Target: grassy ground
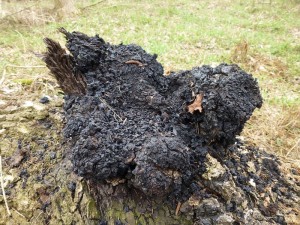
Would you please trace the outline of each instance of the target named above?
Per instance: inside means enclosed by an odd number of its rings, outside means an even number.
[[[237,0],[195,1],[191,0],[141,1],[119,1],[108,0],[100,1],[91,0],[87,1],[77,1],[78,14],[62,17],[51,10],[52,6],[46,1],[12,1],[8,3],[2,1],[2,18],[0,22],[0,95],[16,89],[22,91],[21,99],[33,95],[37,99],[45,94],[52,95],[57,94],[56,86],[42,62],[34,56],[33,52],[42,52],[45,48],[42,40],[45,36],[64,42],[62,35],[57,33],[57,28],[64,26],[69,31],[77,30],[92,35],[97,33],[107,41],[115,44],[124,43],[135,43],[141,45],[145,50],[159,55],[158,60],[163,64],[166,73],[171,70],[190,69],[194,66],[209,64],[215,65],[222,62],[236,63],[257,78],[261,87],[264,100],[264,105],[261,109],[256,111],[244,130],[243,134],[253,143],[279,155],[293,159],[300,158],[300,26],[300,4],[298,0],[259,0],[245,1]]]

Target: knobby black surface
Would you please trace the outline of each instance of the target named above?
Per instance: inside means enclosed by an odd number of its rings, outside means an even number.
[[[163,76],[163,67],[156,60],[157,55],[150,55],[137,45],[111,45],[98,36],[90,37],[78,32],[70,33],[62,29],[67,39],[67,47],[71,54],[69,56],[75,79],[80,81],[80,91],[73,91],[66,85],[70,75],[62,83],[58,80],[66,95],[64,108],[66,121],[64,133],[72,150],[72,161],[76,173],[95,184],[122,185],[151,197],[180,201],[186,201],[192,194],[201,193],[208,198],[217,193],[221,194],[222,201],[227,202],[220,212],[234,212],[244,214],[237,209],[243,204],[227,193],[222,194],[222,187],[204,180],[201,185],[201,176],[208,171],[207,153],[213,156],[226,167],[226,171],[218,182],[233,181],[243,192],[242,197],[251,199],[251,193],[256,191],[249,184],[250,177],[262,191],[268,184],[256,175],[247,172],[247,161],[255,160],[256,149],[244,155],[238,150],[236,135],[240,134],[245,123],[250,117],[255,108],[262,106],[262,100],[256,80],[236,65],[222,64],[214,68],[209,66],[196,67],[191,70],[172,73],[168,76]],[[266,168],[269,164],[273,171],[278,165],[270,162],[257,162],[256,167]],[[52,59],[53,55],[48,52],[44,56],[45,63],[56,61]],[[270,213],[263,206],[259,209],[267,217],[275,214]],[[189,112],[189,106],[198,102],[198,108]],[[51,49],[51,40],[47,39],[48,49]],[[48,64],[53,74],[57,77],[55,70]],[[228,154],[236,155],[235,159],[228,158]],[[204,213],[200,211],[194,214],[199,217]],[[275,174],[271,176],[279,177],[281,173]],[[203,191],[208,188],[212,190]]]
[[[190,185],[195,175],[205,172],[204,161],[208,145],[215,143],[223,147],[234,142],[235,136],[241,132],[244,124],[251,115],[254,109],[261,106],[262,102],[257,83],[250,75],[241,70],[238,66],[222,64],[215,68],[208,66],[198,67],[191,70],[174,73],[167,77],[163,75],[163,68],[156,60],[156,55],[151,55],[145,52],[141,47],[134,45],[110,45],[98,37],[90,37],[77,32],[69,33],[63,30],[67,39],[67,46],[73,57],[75,71],[79,71],[87,83],[86,94],[77,97],[68,91],[65,99],[66,125],[63,134],[72,141],[74,171],[87,179],[109,182],[113,179],[125,179],[128,183],[141,190],[148,195],[165,195],[173,191]],[[198,94],[203,94],[202,111],[196,110],[192,113],[187,110],[188,105],[192,104]]]

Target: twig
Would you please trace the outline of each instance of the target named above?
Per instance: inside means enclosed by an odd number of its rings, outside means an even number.
[[[46,66],[39,65],[37,66],[24,66],[10,65],[6,65],[5,67],[20,68],[30,68],[28,69],[33,68],[46,68]]]
[[[106,0],[103,0],[95,3],[81,8],[82,11],[87,9],[88,8],[89,8],[96,5],[101,3],[105,1]]]
[[[5,67],[3,70],[2,77],[0,81],[0,86],[1,86],[5,79],[6,71]]]
[[[42,210],[35,219],[33,216],[31,220],[29,221],[32,222],[30,221],[34,222],[32,221],[38,221],[38,219],[43,212]]]
[[[0,179],[1,183],[2,193],[6,208],[8,215],[11,216],[11,213],[9,209],[7,201],[5,192],[4,187],[3,177],[2,168],[2,158],[0,155]]]
[[[121,116],[118,115],[115,111],[103,98],[99,97],[100,101],[104,104],[111,110],[113,110],[111,111],[115,114],[113,115],[116,116],[121,120],[119,121],[125,123],[127,119],[126,117],[124,120],[123,120]],[[115,119],[117,120],[116,117]]]
[[[298,139],[295,145],[286,153],[285,157],[287,157],[300,143],[300,139]]]
[[[16,213],[24,218],[27,218],[17,210],[14,208],[12,208]]]

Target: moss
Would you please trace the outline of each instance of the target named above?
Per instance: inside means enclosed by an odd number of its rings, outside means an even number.
[[[97,208],[96,202],[91,198],[88,200],[87,207],[87,213],[86,213],[88,218],[91,219],[95,220],[100,219],[100,214]]]
[[[212,180],[210,179],[216,178],[224,174],[226,171],[222,165],[214,158],[207,154],[206,159],[207,157],[206,167],[206,171],[202,176],[203,178],[207,180]]]
[[[127,212],[123,211],[124,204],[117,201],[113,201],[111,205],[104,211],[106,211],[105,215],[101,215],[108,221],[108,224],[114,224],[118,220],[124,223],[132,225],[133,224],[149,225],[166,224],[174,224],[187,225],[194,224],[189,220],[184,216],[179,215],[177,216],[171,215],[169,207],[163,206],[158,209],[153,209],[153,213],[145,213],[139,212],[140,206],[133,201],[126,201],[126,206],[132,210]],[[175,208],[173,213],[175,214]]]
[[[13,82],[18,83],[25,86],[26,85],[30,85],[34,82],[33,81],[32,79],[14,79]]]

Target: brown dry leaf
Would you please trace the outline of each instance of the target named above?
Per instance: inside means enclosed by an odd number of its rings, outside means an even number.
[[[134,64],[140,66],[138,67],[143,67],[147,64],[140,63],[142,62],[135,60],[131,60],[124,62],[127,64]]]
[[[175,212],[176,217],[179,213],[180,208],[182,204],[181,202],[178,202]]]
[[[196,98],[192,104],[188,105],[188,112],[192,114],[195,112],[193,111],[199,110],[197,111],[202,112],[202,106],[201,106],[203,98],[203,93],[199,94],[198,95],[197,93]]]

